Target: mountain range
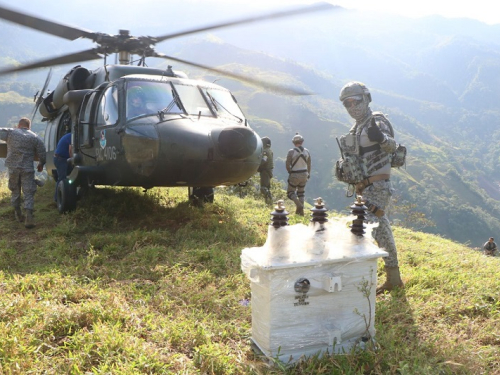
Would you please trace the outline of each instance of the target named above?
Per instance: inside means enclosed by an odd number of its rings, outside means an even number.
[[[272,139],[275,158],[275,177],[286,182],[284,159],[296,132],[302,134],[313,158],[313,172],[306,191],[308,203],[321,195],[330,209],[346,213],[354,199],[345,197],[345,186],[334,179],[333,166],[339,155],[336,138],[347,132],[352,123],[338,99],[340,88],[350,80],[360,80],[370,88],[373,100],[371,108],[387,113],[396,131],[396,140],[408,147],[407,166],[393,171],[394,201],[391,217],[403,221],[410,211],[420,213],[429,220],[423,224],[406,219],[407,225],[477,247],[500,231],[500,134],[499,130],[500,118],[500,25],[488,25],[468,19],[448,19],[436,16],[416,19],[353,11],[337,8],[331,11],[283,20],[229,28],[158,44],[157,50],[189,60],[307,89],[316,94],[303,97],[285,96],[188,67],[173,66],[185,71],[192,77],[214,81],[232,90],[252,125],[261,136],[268,136]],[[89,42],[79,41],[73,43],[1,21],[0,32],[7,37],[0,47],[0,65],[24,62],[89,48]],[[185,2],[172,1],[167,6],[155,2],[155,13],[169,15],[172,9],[186,9],[182,16],[162,23],[154,17],[149,27],[140,19],[126,18],[128,29],[160,36],[169,30],[207,24],[206,15],[224,13],[229,18],[241,11],[235,6],[223,6],[215,2],[197,2],[197,9],[187,8]],[[27,100],[44,81],[47,69],[3,77],[0,81],[0,120],[5,123],[31,110]],[[76,18],[70,5],[67,9],[58,9],[56,18],[43,14],[47,19]],[[121,17],[109,17],[106,32],[116,32]],[[90,18],[89,24],[79,26],[99,31],[99,22]],[[58,67],[52,76],[61,77],[68,67]],[[15,99],[9,92],[19,93],[25,100]],[[165,62],[151,61],[150,65],[167,66]],[[88,7],[81,12],[90,15]]]

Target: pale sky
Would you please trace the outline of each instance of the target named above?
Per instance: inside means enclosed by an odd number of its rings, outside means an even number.
[[[332,4],[339,5],[345,8],[396,14],[411,17],[419,17],[433,15],[440,15],[450,18],[472,18],[490,24],[500,24],[500,3],[495,0],[479,0],[463,1],[457,0],[453,1],[447,0],[419,0],[415,1],[407,0],[328,0]],[[250,0],[254,4],[265,4],[272,7],[287,6],[293,4],[305,4],[317,2],[322,0],[313,1],[309,0]],[[232,0],[232,2],[236,1],[247,2],[239,0]]]
[[[455,1],[443,0],[422,0],[416,1],[394,0],[356,0],[352,1],[346,0],[340,0],[333,2],[346,8],[386,12],[412,17],[419,17],[433,15],[441,15],[450,18],[472,18],[490,24],[500,23],[500,3],[494,0]]]
[[[488,24],[500,24],[500,1],[496,0],[378,0],[210,0],[220,3],[228,3],[241,9],[241,15],[254,13],[256,7],[267,9],[279,10],[296,5],[304,5],[324,1],[350,9],[396,14],[411,17],[420,17],[432,15],[439,15],[450,18],[468,18],[475,19]],[[46,18],[57,20],[57,14],[54,10],[60,0],[0,0],[1,3],[15,8],[33,12],[33,7],[23,7],[18,3],[27,3],[36,5],[38,10],[42,5],[49,13],[41,12]],[[123,6],[116,12],[125,11],[130,7],[126,4],[145,6],[160,3],[164,4],[166,0],[119,0],[109,0],[110,4],[117,2]],[[74,3],[87,3],[91,7],[102,2],[102,0],[79,0]],[[208,0],[184,0],[188,3],[205,2]],[[65,23],[63,19],[58,20]],[[224,19],[223,14],[220,19]]]

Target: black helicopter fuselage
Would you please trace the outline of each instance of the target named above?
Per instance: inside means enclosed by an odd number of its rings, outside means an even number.
[[[58,140],[69,130],[72,134],[73,162],[74,168],[68,179],[77,185],[88,185],[141,186],[147,188],[163,186],[212,187],[222,185],[232,185],[245,181],[256,172],[261,160],[262,146],[259,136],[250,128],[233,95],[223,87],[203,81],[189,79],[181,73],[134,66],[109,65],[92,72],[80,67],[73,69],[44,101],[40,111],[48,120],[45,136],[45,144],[48,152],[47,171],[51,174],[55,169],[52,159]],[[133,95],[139,95],[142,102],[142,109],[133,108]]]

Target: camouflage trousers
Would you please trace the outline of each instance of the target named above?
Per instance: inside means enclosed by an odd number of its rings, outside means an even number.
[[[20,207],[21,201],[21,190],[24,196],[24,208],[30,210],[34,210],[34,196],[36,192],[37,188],[35,181],[35,174],[34,170],[29,170],[14,168],[8,168],[9,177],[8,182],[8,187],[11,192],[11,205],[15,207]]]
[[[378,246],[383,249],[389,254],[388,257],[383,258],[385,263],[386,267],[398,267],[397,251],[390,223],[386,215],[379,217],[376,216],[370,212],[367,213],[367,222],[377,222],[379,223],[378,227],[373,228],[372,235],[377,242]],[[374,204],[380,209],[386,211],[389,205],[393,190],[390,181],[376,181],[365,189],[362,194],[363,200],[368,203]]]
[[[308,179],[308,172],[302,172],[300,173],[290,173],[289,176],[288,181],[287,194],[288,198],[292,200],[297,204],[297,198],[303,206],[305,198],[305,189]]]
[[[264,187],[270,190],[271,186],[271,180],[273,176],[272,170],[262,170],[260,173],[260,186],[263,187]]]
[[[271,186],[271,180],[273,176],[272,170],[265,169],[267,170],[264,170],[260,171],[260,191],[262,195],[266,198],[266,201],[269,200],[271,201],[267,203],[272,203]]]

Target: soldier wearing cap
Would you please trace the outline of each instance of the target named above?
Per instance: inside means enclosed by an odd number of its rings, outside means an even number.
[[[7,155],[5,161],[5,165],[8,169],[9,178],[8,181],[8,186],[11,191],[11,203],[14,208],[16,220],[22,222],[24,219],[21,209],[21,190],[24,195],[24,206],[26,214],[25,223],[25,227],[29,229],[35,227],[33,214],[34,206],[34,196],[37,189],[37,185],[35,181],[35,173],[33,165],[35,158],[38,157],[39,161],[37,167],[38,172],[41,172],[46,162],[46,151],[45,146],[41,138],[31,131],[31,121],[27,118],[23,117],[19,121],[17,128],[0,128],[0,139],[7,143]]]
[[[308,150],[302,146],[304,139],[298,132],[291,140],[295,147],[288,151],[286,162],[286,168],[289,175],[288,181],[287,196],[296,204],[296,214],[304,216],[305,189],[307,182],[310,177],[311,169],[311,158],[309,150]]]
[[[387,118],[380,112],[372,112],[369,106],[371,99],[370,91],[363,83],[354,81],[346,84],[340,91],[340,99],[349,114],[356,122],[349,132],[356,149],[355,153],[360,156],[359,160],[363,160],[366,175],[362,182],[356,183],[356,194],[362,196],[368,209],[367,220],[379,223],[378,227],[374,228],[372,233],[379,246],[388,252],[389,256],[384,258],[386,277],[386,281],[377,289],[377,293],[390,291],[396,287],[404,287],[400,275],[396,247],[391,227],[385,211],[389,205],[393,190],[390,182],[391,164],[390,157],[397,147],[393,132],[392,126]]]
[[[273,198],[271,192],[271,180],[273,176],[274,163],[273,158],[273,152],[271,148],[271,141],[269,137],[266,136],[262,138],[263,150],[263,154],[260,166],[259,165],[258,171],[260,174],[260,192],[264,197],[267,204],[273,204]]]

